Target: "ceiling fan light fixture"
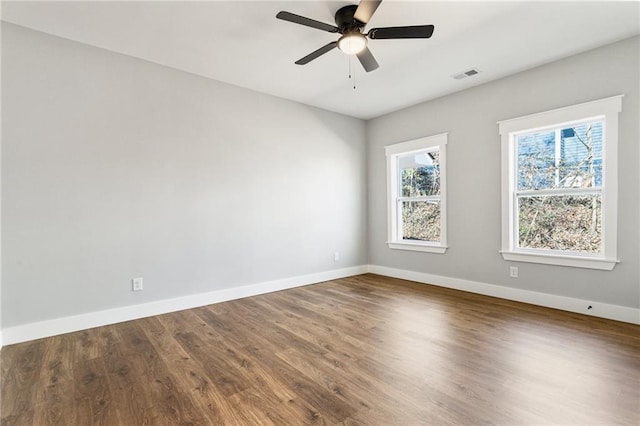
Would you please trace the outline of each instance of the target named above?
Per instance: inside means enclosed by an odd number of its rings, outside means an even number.
[[[361,0],[356,4],[350,4],[342,7],[336,11],[334,18],[336,25],[329,24],[289,12],[281,11],[276,14],[276,18],[296,24],[331,33],[337,33],[342,35],[338,40],[332,41],[296,61],[295,65],[305,65],[336,48],[351,56],[355,55],[366,72],[370,72],[380,67],[374,56],[367,46],[368,40],[383,39],[423,39],[430,38],[434,31],[434,25],[419,25],[373,28],[362,34],[365,28],[375,11],[383,0]]]
[[[343,35],[338,41],[338,48],[344,53],[349,55],[353,55],[358,53],[365,49],[367,45],[367,41],[366,37],[362,34],[358,32],[353,32]]]

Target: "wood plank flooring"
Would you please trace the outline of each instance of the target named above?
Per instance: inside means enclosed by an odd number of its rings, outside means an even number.
[[[527,425],[552,424],[581,425],[640,425],[640,327],[369,274],[314,285],[3,347],[1,354],[1,425],[371,425]]]

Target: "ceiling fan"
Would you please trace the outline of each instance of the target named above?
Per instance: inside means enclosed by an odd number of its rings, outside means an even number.
[[[376,69],[380,66],[367,46],[367,39],[403,39],[430,38],[434,31],[434,25],[407,26],[375,28],[363,33],[362,31],[383,0],[361,0],[358,5],[350,5],[340,8],[335,15],[336,26],[318,21],[288,12],[282,11],[277,14],[276,18],[332,33],[338,33],[342,35],[337,41],[331,42],[298,60],[295,64],[304,65],[337,47],[343,52],[349,55],[356,55],[367,73]]]

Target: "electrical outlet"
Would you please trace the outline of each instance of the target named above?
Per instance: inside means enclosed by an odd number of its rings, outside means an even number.
[[[335,252],[334,253],[334,262],[338,262],[340,258],[339,252],[337,251]]]
[[[132,291],[142,291],[143,289],[143,278],[141,277],[137,277],[139,278],[133,278],[132,281]]]
[[[510,276],[512,278],[518,278],[518,267],[514,266],[511,266],[509,270]]]

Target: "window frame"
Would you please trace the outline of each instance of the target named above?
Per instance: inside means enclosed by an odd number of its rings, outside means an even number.
[[[623,94],[612,97],[497,122],[501,139],[501,191],[502,195],[501,206],[502,222],[501,253],[504,260],[606,270],[612,270],[619,261],[617,257],[617,216],[618,194],[618,114],[621,110]],[[517,190],[517,153],[516,140],[517,136],[533,132],[548,130],[595,120],[603,120],[602,188],[589,188],[587,192],[601,192],[602,251],[597,254],[540,249],[518,248],[518,208],[517,197],[522,191]],[[582,191],[568,188],[556,192],[565,193]],[[552,193],[553,189],[544,191]]]
[[[446,252],[447,247],[447,208],[446,147],[448,140],[448,133],[439,134],[385,146],[385,151],[387,167],[387,185],[388,235],[387,244],[389,248],[393,249],[417,251],[442,254]],[[440,241],[425,241],[403,240],[401,236],[401,218],[398,213],[400,203],[407,200],[407,197],[403,197],[399,189],[401,180],[399,173],[398,161],[400,157],[414,153],[428,151],[435,151],[439,151],[440,159],[440,196],[417,197],[421,199],[434,199],[439,198],[440,204]]]

